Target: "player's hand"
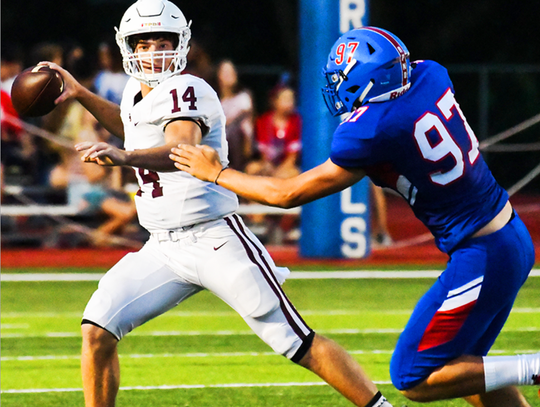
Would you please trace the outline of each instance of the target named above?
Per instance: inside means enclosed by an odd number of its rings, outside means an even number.
[[[68,99],[74,98],[78,97],[83,87],[69,72],[57,64],[52,62],[46,61],[42,61],[37,65],[45,65],[53,69],[58,71],[62,77],[64,84],[64,88],[62,93],[55,101],[56,105]]]
[[[75,149],[78,151],[84,151],[84,154],[81,156],[81,160],[85,162],[92,162],[102,166],[111,166],[124,165],[126,162],[126,152],[113,146],[103,142],[82,142],[75,145]]]
[[[174,162],[175,167],[190,174],[203,181],[214,182],[217,176],[222,169],[222,165],[218,153],[211,147],[204,145],[200,145],[194,146],[186,144],[179,144],[178,147],[172,148],[169,156]]]

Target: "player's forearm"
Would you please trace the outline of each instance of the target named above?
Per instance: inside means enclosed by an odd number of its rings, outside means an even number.
[[[80,90],[76,98],[103,126],[107,131],[123,140],[124,138],[124,130],[120,115],[120,107],[116,104],[100,97],[85,88]]]
[[[123,165],[160,172],[167,172],[178,171],[173,162],[169,158],[169,153],[172,145],[167,145],[159,147],[132,151],[126,151],[126,157]]]
[[[268,177],[249,175],[229,168],[221,172],[217,180],[217,184],[247,199],[267,205],[288,208],[294,207],[302,204],[295,195],[291,180]]]

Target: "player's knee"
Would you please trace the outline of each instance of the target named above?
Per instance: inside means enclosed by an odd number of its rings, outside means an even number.
[[[118,341],[116,337],[106,330],[88,321],[83,321],[81,328],[83,343],[83,347],[88,350],[95,352],[108,352],[112,351],[116,348]]]
[[[390,376],[392,383],[397,390],[404,392],[406,392],[412,389],[425,379],[426,376],[424,371],[417,369],[407,356],[407,354],[398,343],[391,358],[390,365]]]
[[[255,325],[252,326],[262,340],[275,352],[286,357],[295,363],[299,363],[308,352],[312,344],[314,333],[312,332],[307,332],[307,334],[299,336],[299,334],[287,324],[283,323],[264,323],[259,325],[260,320],[257,320]],[[262,329],[256,329],[260,327],[264,325]]]
[[[390,374],[391,380],[394,386],[398,390],[408,399],[412,401],[422,403],[432,401],[429,397],[429,392],[426,392],[426,388],[424,383],[425,379],[415,374],[407,368],[407,364],[403,363],[403,359],[399,357],[400,353],[395,351],[390,363]]]
[[[291,361],[304,367],[309,368],[311,361],[311,353],[310,351],[312,347],[315,336],[315,332],[311,332],[308,336],[304,338],[301,344],[295,352],[293,356],[291,357]]]
[[[400,390],[401,394],[405,397],[411,401],[419,403],[425,403],[434,401],[439,399],[431,394],[423,388],[422,390],[420,385],[413,388],[404,390]]]
[[[418,402],[422,402],[422,400],[420,400],[418,396],[420,396],[413,390],[400,390],[400,393],[409,400],[411,401]]]

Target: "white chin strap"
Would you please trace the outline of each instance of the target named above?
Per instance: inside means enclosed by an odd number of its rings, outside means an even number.
[[[374,86],[374,82],[371,80],[366,87],[362,93],[359,97],[358,99],[361,105],[366,96],[372,88]]]

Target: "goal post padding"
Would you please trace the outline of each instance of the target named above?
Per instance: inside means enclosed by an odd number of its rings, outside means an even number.
[[[302,170],[306,171],[326,161],[329,157],[332,135],[341,120],[330,115],[321,94],[321,88],[326,82],[321,72],[331,48],[338,36],[352,28],[367,24],[367,0],[299,0],[300,30],[299,53],[299,89],[298,106],[303,119],[302,140]],[[361,258],[369,255],[369,180],[364,180],[352,188],[306,205],[302,208],[301,223],[300,255],[309,258]]]

